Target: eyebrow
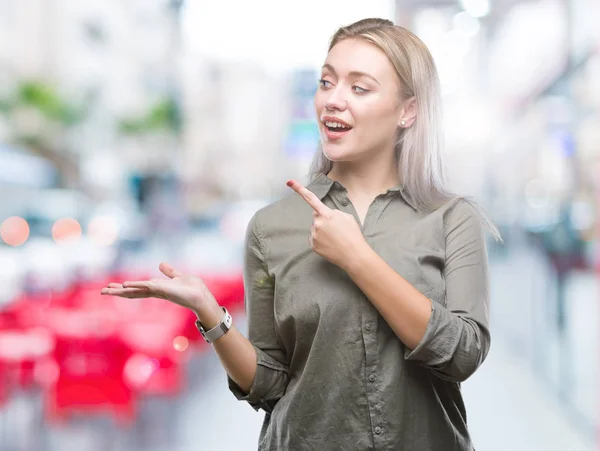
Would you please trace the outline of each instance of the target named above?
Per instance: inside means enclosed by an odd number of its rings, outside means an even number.
[[[364,72],[358,71],[350,71],[348,75],[352,77],[366,77],[371,79],[374,81],[378,84],[380,84],[378,80],[376,78],[369,74]],[[326,69],[337,75],[335,69],[329,64],[324,64],[321,68]]]

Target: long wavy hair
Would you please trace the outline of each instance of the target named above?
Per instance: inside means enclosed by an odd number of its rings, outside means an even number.
[[[398,129],[395,153],[399,174],[403,186],[420,210],[431,211],[460,196],[471,204],[480,216],[494,238],[501,242],[500,233],[477,202],[470,197],[458,195],[449,191],[445,187],[446,182],[445,169],[442,156],[443,143],[441,90],[437,69],[431,54],[425,44],[412,32],[385,19],[368,18],[338,29],[331,39],[328,51],[341,41],[348,39],[361,39],[374,45],[384,52],[394,67],[402,88],[400,100],[415,97],[417,106],[416,120],[411,127]],[[311,165],[310,174],[311,178],[320,173],[325,174],[330,173],[334,163],[326,157],[320,145]]]

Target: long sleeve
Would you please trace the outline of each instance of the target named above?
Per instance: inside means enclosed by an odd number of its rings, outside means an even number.
[[[280,344],[275,326],[274,309],[274,282],[268,272],[265,254],[264,240],[255,214],[248,226],[245,242],[244,269],[244,277],[245,305],[248,322],[248,338],[256,350],[257,358],[257,368],[255,377],[249,393],[245,394],[232,379],[228,377],[229,387],[238,400],[246,401],[256,410],[262,409],[269,413],[273,410],[276,403],[283,395],[289,382],[289,372],[285,354]]]
[[[485,359],[490,348],[489,315],[489,281],[487,252],[484,227],[479,216],[468,202],[460,200],[446,213],[444,222],[446,249],[446,260],[444,271],[446,298],[445,307],[437,302],[432,302],[432,311],[424,337],[414,350],[406,350],[405,359],[421,361],[443,379],[461,383],[472,375]]]

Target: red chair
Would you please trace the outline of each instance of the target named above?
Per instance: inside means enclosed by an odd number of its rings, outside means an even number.
[[[38,363],[52,354],[55,346],[55,339],[49,330],[42,328],[20,328],[13,324],[11,328],[4,328],[0,329],[0,363],[4,370],[3,382],[9,386],[20,389],[26,389],[30,388],[36,384],[36,371]]]
[[[54,308],[46,312],[48,320],[57,336],[57,340],[54,359],[60,371],[55,382],[47,389],[45,404],[47,418],[52,422],[60,422],[66,420],[72,413],[96,414],[105,412],[111,414],[118,424],[127,426],[132,424],[135,417],[135,397],[133,392],[123,379],[123,371],[126,363],[132,352],[115,334],[116,325],[96,316],[91,312]]]

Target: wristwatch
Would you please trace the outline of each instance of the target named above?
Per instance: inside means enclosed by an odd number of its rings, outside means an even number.
[[[223,311],[223,315],[219,324],[218,324],[213,328],[207,331],[201,323],[199,318],[196,320],[195,324],[201,334],[207,343],[211,343],[213,342],[229,331],[232,325],[232,318],[231,316],[225,307],[221,307]]]

